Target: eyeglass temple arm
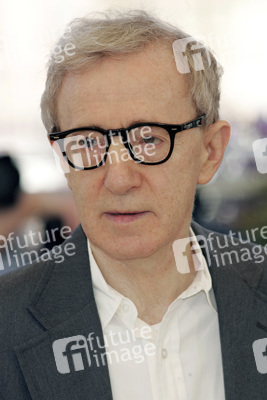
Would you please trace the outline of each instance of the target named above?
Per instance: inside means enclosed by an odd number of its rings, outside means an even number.
[[[205,115],[203,115],[197,118],[196,119],[184,124],[182,124],[181,129],[182,130],[186,130],[202,126],[203,124],[203,120],[205,119]]]

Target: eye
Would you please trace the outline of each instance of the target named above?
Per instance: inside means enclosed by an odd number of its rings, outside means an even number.
[[[143,140],[140,140],[140,143],[151,144],[157,145],[161,143],[163,141],[158,137],[154,136],[150,135],[152,136],[146,136],[141,139]]]
[[[101,148],[106,148],[107,143],[105,138],[100,132],[94,131],[85,131],[81,132],[74,132],[76,133],[67,137],[67,142],[73,144],[73,146],[78,146],[78,148],[83,149],[87,149],[91,150]]]
[[[146,145],[150,144],[156,146],[158,146],[165,142],[169,140],[169,136],[168,132],[164,129],[160,127],[154,126],[146,126],[145,124],[145,126],[134,128],[130,131],[129,138],[130,143],[133,145]]]
[[[99,144],[99,140],[98,140],[94,138],[86,138],[86,143],[83,144],[87,145],[88,148],[91,148]]]

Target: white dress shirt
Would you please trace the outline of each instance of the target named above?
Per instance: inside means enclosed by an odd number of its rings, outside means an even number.
[[[159,324],[150,326],[138,318],[137,310],[133,302],[109,286],[106,282],[94,258],[88,240],[88,246],[94,294],[103,330],[106,347],[106,352],[114,400],[225,400],[219,330],[217,309],[212,287],[210,274],[204,257],[199,247],[196,252],[197,257],[192,257],[199,265],[195,267],[197,272],[191,285],[172,302],[162,320]]]

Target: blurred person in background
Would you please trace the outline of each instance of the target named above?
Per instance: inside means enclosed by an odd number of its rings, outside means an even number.
[[[266,257],[261,265],[250,259],[218,266],[207,249],[201,247],[201,240],[212,243],[213,255],[219,253],[224,236],[206,230],[191,220],[196,186],[208,183],[220,166],[231,131],[228,122],[219,118],[220,81],[221,69],[211,52],[184,32],[141,11],[126,14],[74,20],[56,46],[62,50],[61,62],[54,53],[50,60],[45,91],[42,98],[42,117],[51,143],[58,153],[77,207],[81,224],[62,246],[75,245],[75,250],[60,263],[52,260],[41,262],[0,279],[1,396],[6,399],[67,399],[118,400],[133,399],[264,400],[266,396],[266,377],[258,372],[251,345],[267,335],[267,288]],[[226,243],[228,252],[243,250],[242,243]],[[65,51],[72,44],[72,54]],[[247,250],[252,252],[252,245],[247,244]]]
[[[8,236],[13,233],[20,238],[19,243],[23,244],[22,250],[15,242],[11,245],[16,254],[26,250],[37,250],[36,255],[43,246],[44,248],[44,243],[33,242],[23,239],[24,235],[28,235],[29,231],[40,231],[44,237],[44,232],[51,232],[54,228],[55,234],[52,238],[45,243],[45,246],[50,249],[54,246],[59,245],[64,239],[58,234],[63,226],[70,226],[70,232],[76,228],[79,220],[73,198],[71,193],[26,193],[21,189],[20,180],[20,173],[12,157],[8,155],[2,155],[0,158],[0,253],[0,274],[3,274],[22,266],[16,258],[9,262],[6,243]]]

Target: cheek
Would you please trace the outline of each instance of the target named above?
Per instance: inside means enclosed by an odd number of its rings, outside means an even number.
[[[85,216],[91,211],[96,203],[95,199],[97,195],[97,189],[95,180],[91,179],[89,175],[91,171],[72,171],[68,178],[68,184],[72,191],[75,201],[81,220],[83,220]]]
[[[166,209],[163,210],[167,218],[172,218],[173,215],[181,215],[188,212],[192,209],[199,173],[201,165],[201,161],[199,151],[182,152],[175,150],[173,156],[166,164],[166,168],[164,171],[164,175],[161,171],[161,178],[159,181],[159,187],[161,187],[162,204],[167,205]],[[183,154],[183,157],[180,155]]]
[[[159,171],[157,180],[151,188],[151,192],[154,193],[157,200],[157,211],[160,218],[160,223],[165,232],[173,230],[178,221],[182,221],[186,217],[190,218],[192,210],[193,202],[196,186],[195,182],[191,179],[189,179],[188,173],[180,168],[174,169],[172,168]]]
[[[192,183],[197,182],[198,177],[201,169],[204,149],[203,146],[203,139],[202,135],[196,135],[194,136],[189,136],[185,139],[180,140],[174,148],[172,157],[172,161],[174,164],[172,170],[174,174],[174,178],[182,183],[186,187],[193,181]]]

